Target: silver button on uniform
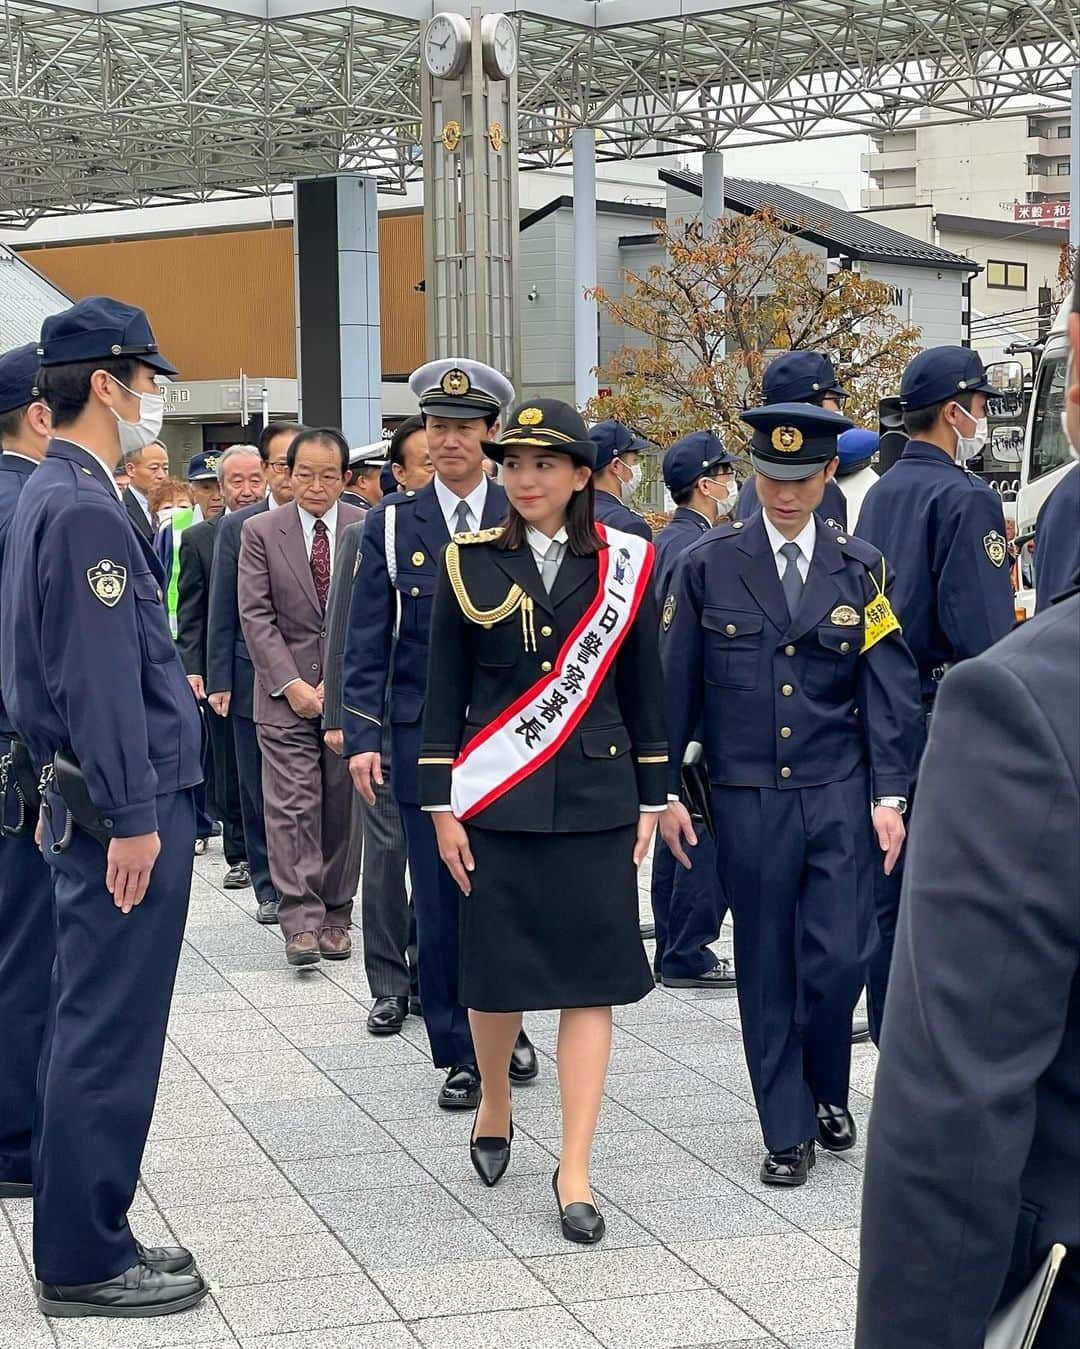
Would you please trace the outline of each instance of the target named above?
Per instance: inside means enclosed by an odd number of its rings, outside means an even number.
[[[783,766],[780,771],[780,776],[785,779],[791,778],[792,770],[789,766]]]

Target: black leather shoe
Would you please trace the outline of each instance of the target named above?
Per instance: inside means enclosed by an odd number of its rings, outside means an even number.
[[[423,1019],[423,1008],[421,1000],[418,996],[410,996],[408,1003],[408,1008],[409,1014]]]
[[[768,1185],[784,1187],[797,1187],[806,1183],[809,1170],[815,1163],[814,1139],[785,1150],[769,1153],[762,1164],[760,1174],[761,1181]]]
[[[249,888],[251,884],[250,870],[246,861],[230,867],[223,879],[223,889],[229,890]]]
[[[46,1315],[60,1317],[102,1316],[128,1318],[158,1316],[186,1310],[198,1304],[208,1294],[208,1286],[200,1273],[178,1274],[162,1272],[139,1263],[111,1279],[85,1285],[63,1286],[42,1283],[38,1285],[37,1299],[39,1310]]]
[[[474,1168],[486,1186],[494,1187],[505,1173],[509,1165],[514,1134],[512,1117],[509,1126],[509,1137],[486,1136],[470,1138],[470,1157]]]
[[[567,1240],[581,1244],[596,1244],[604,1237],[606,1229],[605,1220],[593,1204],[585,1202],[572,1202],[564,1208],[558,1190],[559,1167],[555,1169],[552,1184],[559,1210],[562,1233]]]
[[[479,1103],[481,1095],[481,1084],[479,1074],[475,1065],[460,1065],[449,1068],[446,1080],[438,1095],[438,1107],[449,1110],[475,1110]]]
[[[273,900],[261,900],[258,905],[256,918],[259,923],[266,925],[278,924],[279,900]]]
[[[655,924],[644,922],[640,924],[640,935],[643,940],[652,939],[656,936]]]
[[[857,1131],[855,1123],[849,1111],[843,1107],[820,1103],[816,1107],[818,1126],[818,1141],[822,1147],[829,1151],[836,1152],[846,1151],[855,1145],[857,1138]]]
[[[510,1081],[516,1085],[526,1084],[536,1079],[538,1075],[538,1063],[535,1049],[525,1032],[521,1030],[512,1052],[509,1071]]]
[[[196,1262],[190,1251],[182,1247],[145,1247],[136,1240],[136,1249],[141,1263],[158,1272],[174,1274],[189,1274],[196,1270]]]
[[[409,1000],[405,997],[382,996],[376,998],[367,1018],[367,1029],[371,1034],[385,1036],[399,1033],[402,1029],[409,1010]]]
[[[869,1021],[865,1018],[857,1017],[853,1019],[851,1035],[851,1044],[857,1044],[866,1043],[871,1039]]]
[[[664,986],[674,988],[734,988],[736,984],[736,976],[733,962],[722,957],[713,968],[696,977],[680,978],[661,976],[661,982]]]
[[[33,1187],[31,1182],[2,1181],[0,1185],[0,1198],[33,1198]]]

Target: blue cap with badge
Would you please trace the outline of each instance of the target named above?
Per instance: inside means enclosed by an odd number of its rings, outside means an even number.
[[[589,438],[596,446],[595,470],[602,470],[615,458],[625,453],[633,452],[638,453],[647,448],[647,442],[635,433],[623,423],[616,420],[605,420],[592,426],[588,432]]]
[[[170,376],[177,374],[177,370],[160,352],[145,312],[139,308],[107,297],[93,296],[81,300],[69,309],[44,319],[37,351],[42,366],[54,366],[126,356],[137,360],[159,373]]]
[[[26,344],[0,355],[0,415],[24,407],[40,397],[35,379],[41,363],[36,344]]]
[[[726,448],[720,436],[714,430],[700,430],[688,434],[673,443],[665,453],[662,466],[663,478],[668,489],[673,495],[681,492],[692,485],[700,477],[714,472],[718,467],[733,463],[736,458]]]
[[[739,413],[740,418],[753,428],[751,443],[751,460],[755,471],[768,478],[781,481],[796,481],[808,478],[822,470],[837,454],[837,441],[840,434],[852,428],[854,423],[842,415],[804,402],[792,402],[759,407]]]
[[[992,396],[1001,392],[988,382],[982,360],[975,349],[954,346],[941,346],[923,351],[908,364],[902,377],[900,394],[901,410],[906,411],[918,410],[944,402],[959,393],[980,392]]]
[[[497,370],[480,362],[458,358],[447,358],[429,362],[415,370],[409,380],[410,389],[417,399],[422,414],[450,419],[469,419],[497,415],[514,400],[515,392],[512,383]]]
[[[187,468],[187,478],[189,482],[195,482],[211,480],[218,480],[218,469],[221,455],[217,452],[206,451],[195,454],[190,458]]]
[[[841,387],[830,359],[826,354],[812,351],[796,350],[782,353],[773,360],[765,371],[762,384],[762,402],[768,404],[810,401],[824,394],[830,393],[839,397],[847,397],[847,391]]]
[[[867,428],[855,427],[839,435],[837,442],[837,452],[842,470],[870,460],[878,450],[880,438],[878,432]]]

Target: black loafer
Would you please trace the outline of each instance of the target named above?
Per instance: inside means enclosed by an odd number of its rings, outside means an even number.
[[[564,1208],[558,1190],[559,1169],[557,1167],[553,1177],[552,1184],[559,1210],[562,1233],[566,1239],[576,1243],[589,1245],[598,1243],[605,1235],[606,1227],[605,1220],[593,1204],[585,1202],[573,1202]]]
[[[470,1137],[470,1157],[474,1168],[486,1186],[490,1188],[495,1186],[505,1173],[509,1165],[514,1134],[513,1122],[511,1117],[509,1128],[509,1137]]]
[[[190,1274],[196,1269],[196,1262],[190,1251],[182,1247],[145,1247],[136,1240],[136,1249],[141,1263],[158,1272],[174,1274]]]
[[[521,1031],[513,1049],[510,1062],[509,1075],[510,1081],[516,1085],[526,1084],[536,1079],[538,1075],[538,1063],[535,1049],[525,1032]]]
[[[438,1107],[449,1110],[475,1110],[479,1103],[481,1095],[481,1084],[479,1074],[475,1065],[458,1065],[450,1068],[438,1096]]]
[[[818,1141],[822,1147],[829,1151],[836,1152],[846,1151],[854,1146],[857,1140],[857,1129],[852,1116],[846,1108],[819,1102],[816,1109],[818,1125]]]
[[[866,1018],[857,1017],[853,1019],[851,1035],[851,1044],[859,1044],[868,1042],[871,1037],[869,1023]]]
[[[384,1036],[400,1033],[408,1014],[409,1000],[405,997],[382,996],[376,998],[367,1018],[367,1029],[370,1034]]]
[[[260,923],[266,925],[278,924],[279,900],[260,900],[255,919]]]
[[[84,1285],[64,1286],[42,1283],[38,1285],[37,1299],[39,1310],[47,1316],[64,1317],[100,1316],[127,1318],[159,1316],[187,1310],[195,1306],[208,1294],[208,1285],[199,1273],[177,1274],[162,1272],[139,1263],[111,1279]]]
[[[33,1198],[32,1182],[1,1181],[0,1186],[0,1198]]]
[[[797,1187],[806,1183],[809,1169],[815,1165],[814,1139],[788,1149],[768,1154],[762,1164],[760,1174],[761,1181],[768,1185],[784,1187]]]
[[[231,866],[224,876],[222,884],[224,889],[231,890],[248,888],[252,884],[248,864],[244,862]]]
[[[661,982],[664,986],[674,988],[734,988],[736,984],[736,976],[733,962],[722,957],[713,968],[696,977],[681,978],[661,976]]]

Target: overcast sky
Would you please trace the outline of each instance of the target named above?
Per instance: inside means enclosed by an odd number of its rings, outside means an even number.
[[[775,146],[764,146],[725,151],[724,158],[725,171],[737,176],[784,183],[794,186],[815,186],[842,191],[849,209],[860,209],[860,192],[864,179],[859,167],[860,154],[867,150],[868,140],[863,134],[819,140],[811,140]]]

